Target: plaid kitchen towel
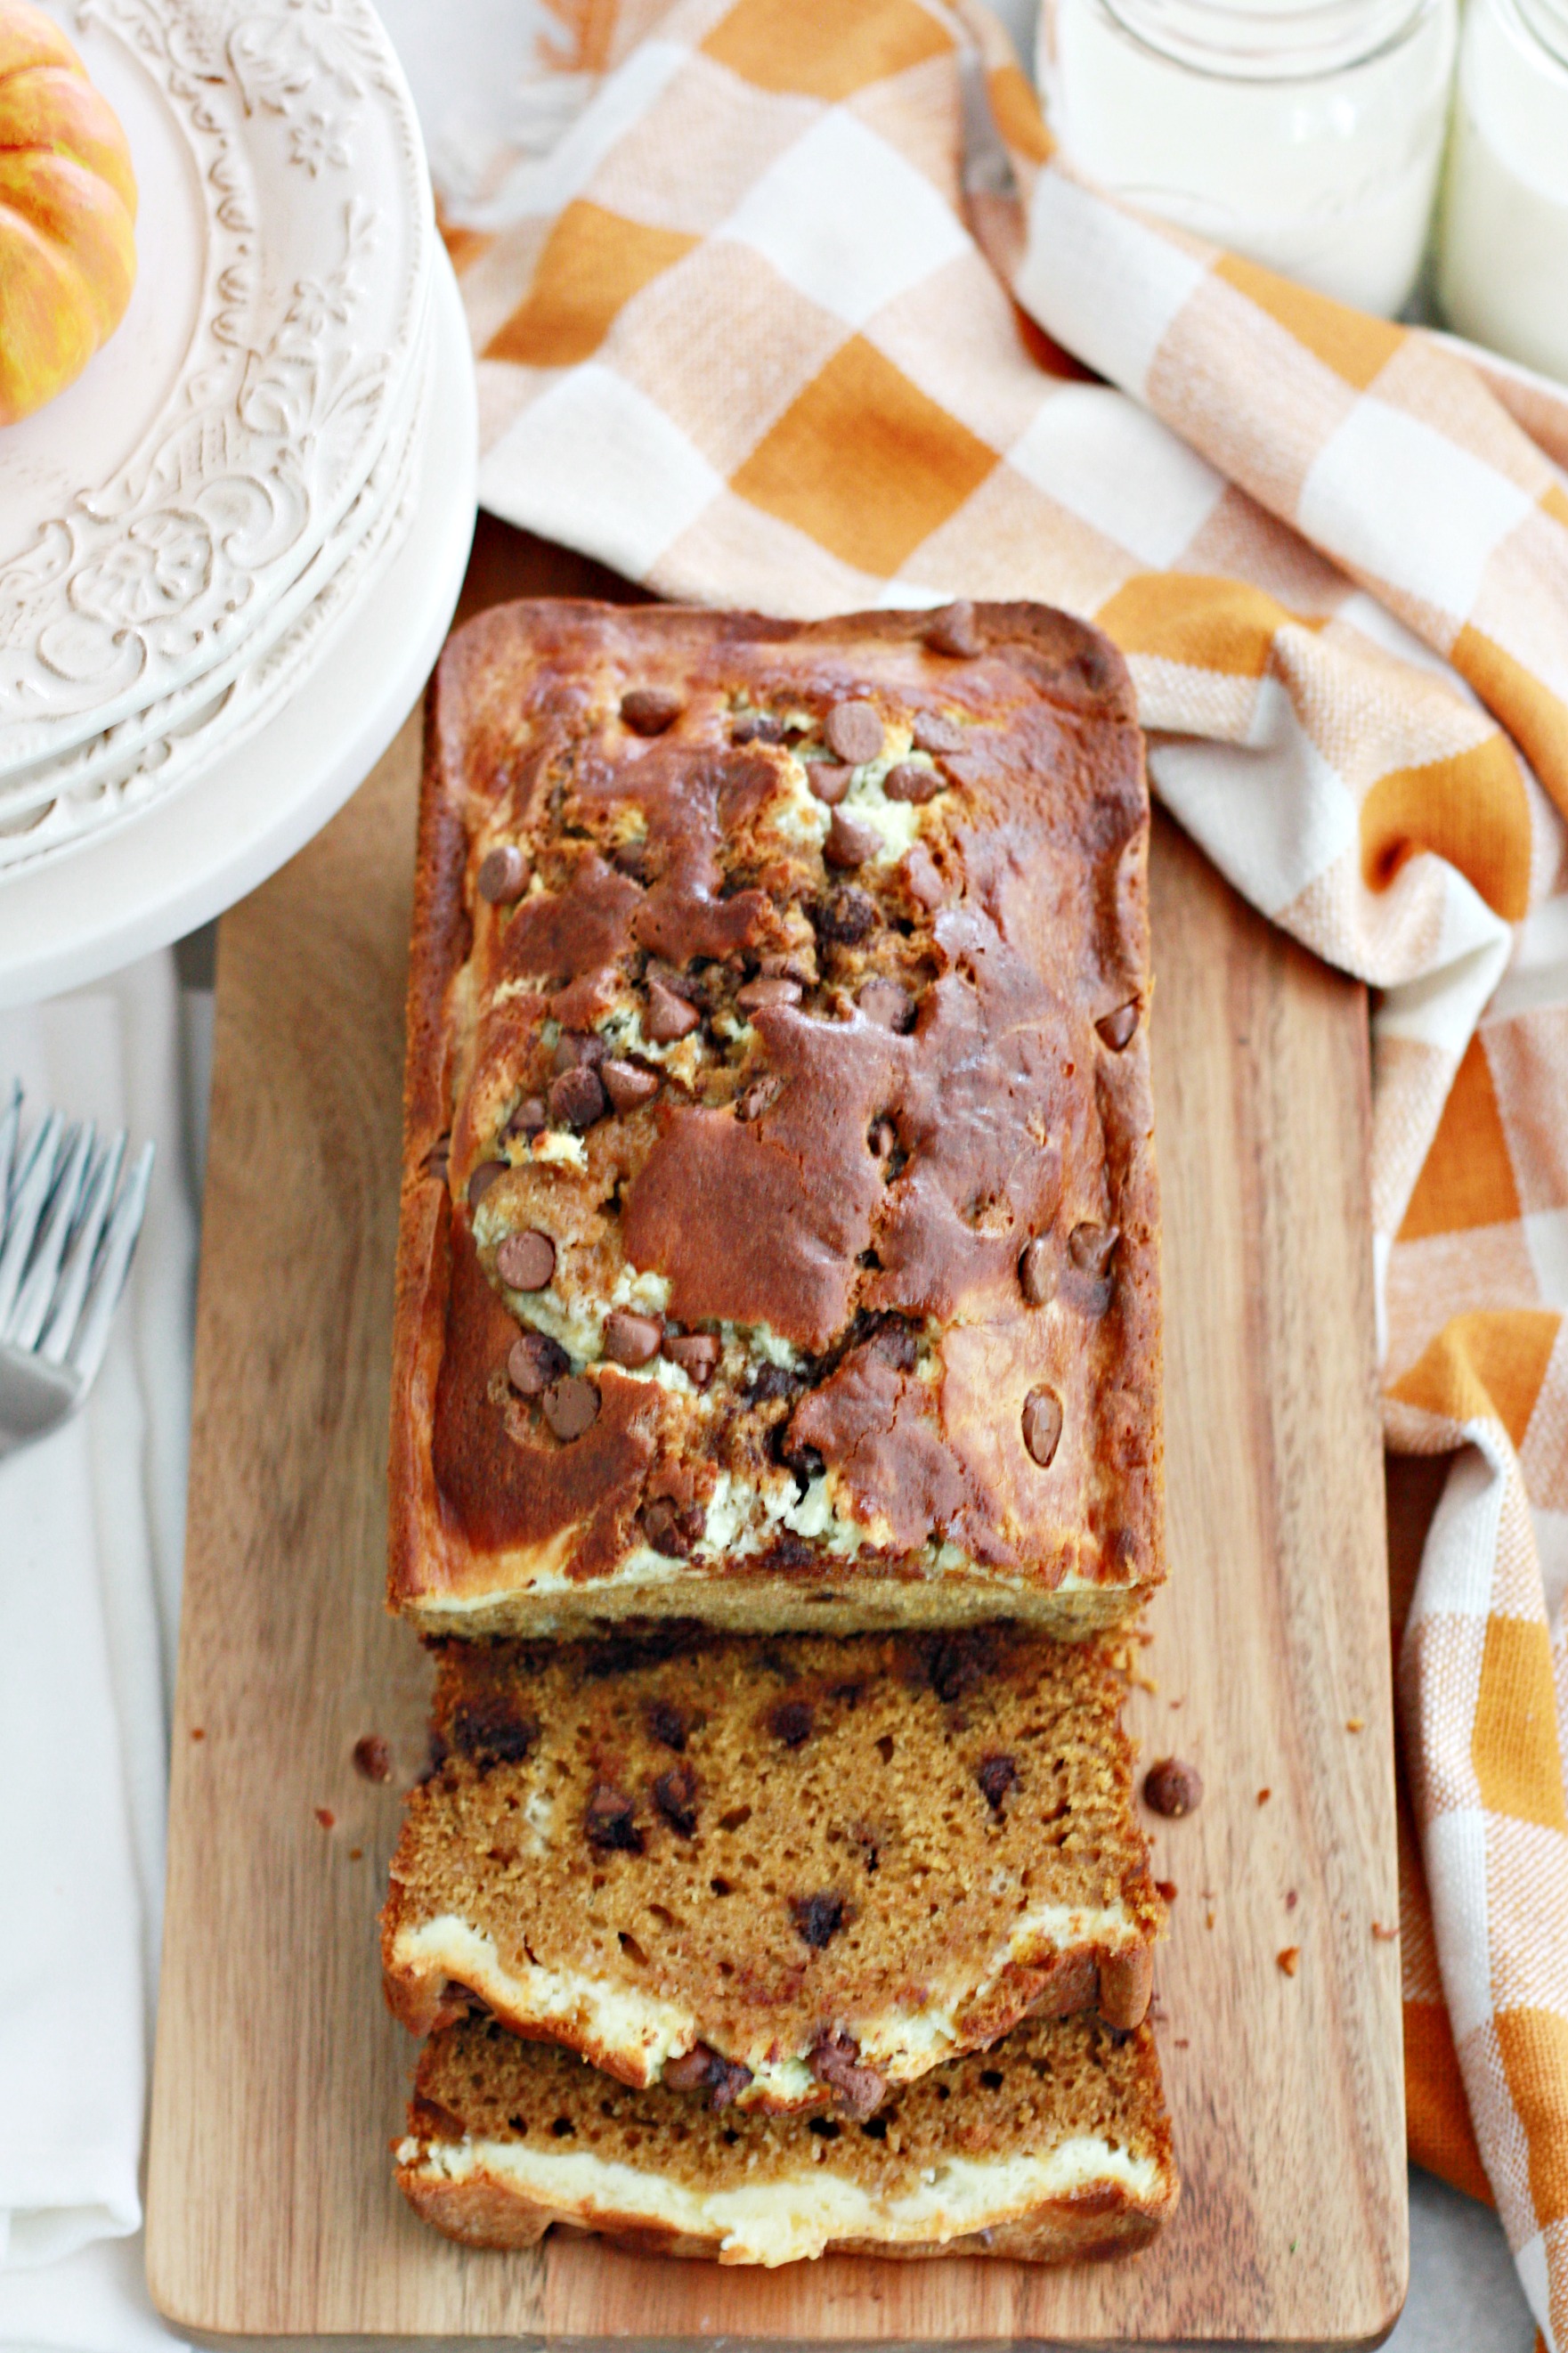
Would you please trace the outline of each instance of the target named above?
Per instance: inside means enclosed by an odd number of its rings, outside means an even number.
[[[1399,1674],[1409,1801],[1420,1844],[1406,1856],[1403,1945],[1415,2153],[1494,2191],[1546,2342],[1568,2353],[1568,1662],[1563,1605],[1568,1551],[1568,398],[1430,337],[1358,314],[1128,210],[1081,181],[1053,147],[1028,82],[982,7],[941,0],[549,0],[563,28],[557,60],[594,94],[547,159],[524,158],[451,227],[479,369],[485,504],[670,596],[805,615],[971,596],[1041,598],[1096,619],[1130,659],[1159,795],[1239,890],[1311,949],[1374,985],[1374,1233],[1391,1448],[1452,1457],[1407,1615]]]

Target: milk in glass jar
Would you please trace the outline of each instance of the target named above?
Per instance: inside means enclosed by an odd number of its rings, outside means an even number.
[[[1102,186],[1151,212],[1358,307],[1392,316],[1409,300],[1419,270],[1440,166],[1458,27],[1458,0],[1047,0],[1040,26],[1039,75],[1053,128],[1068,154]]]
[[[1447,319],[1457,330],[1527,364],[1568,380],[1568,0],[1471,0],[1467,12],[1440,232],[1437,296]]]

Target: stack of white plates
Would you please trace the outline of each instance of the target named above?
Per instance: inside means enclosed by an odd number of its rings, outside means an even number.
[[[471,367],[458,291],[434,231],[430,187],[413,104],[395,57],[367,0],[62,0],[56,11],[129,135],[139,185],[138,282],[122,326],[71,388],[0,438],[0,1004],[81,982],[194,926],[253,886],[316,830],[373,764],[419,693],[460,586],[474,514],[475,434]]]

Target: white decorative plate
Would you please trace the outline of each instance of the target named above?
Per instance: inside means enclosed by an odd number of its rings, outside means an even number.
[[[127,130],[139,182],[139,280],[123,323],[73,386],[30,418],[0,433],[0,775],[49,758],[179,689],[225,655],[303,572],[353,504],[387,438],[420,335],[433,241],[431,198],[414,111],[399,66],[367,0],[78,0],[54,8]]]
[[[234,641],[217,662],[170,694],[51,759],[0,778],[0,873],[42,855],[58,856],[132,806],[142,806],[212,756],[253,700],[255,681],[264,668],[276,678],[279,649],[295,668],[302,664],[322,611],[337,611],[344,596],[363,589],[417,468],[426,422],[432,360],[427,346],[410,371],[412,398],[345,517],[298,578],[259,614],[255,628]]]
[[[0,1005],[23,1003],[88,981],[195,928],[257,886],[319,829],[363,779],[420,695],[458,602],[474,526],[477,427],[473,372],[459,297],[445,257],[436,256],[430,411],[410,497],[407,534],[381,575],[342,608],[314,639],[310,665],[251,735],[173,792],[61,858],[34,861],[0,879]]]
[[[210,685],[206,676],[124,723],[82,749],[92,756],[79,765],[75,752],[49,768],[39,805],[0,825],[0,921],[4,921],[5,876],[18,867],[70,856],[82,842],[95,842],[158,799],[195,779],[256,731],[312,666],[321,640],[352,603],[373,589],[406,537],[423,455],[429,402],[420,399],[408,429],[373,470],[341,533],[268,615],[239,666]],[[433,350],[420,365],[421,390],[427,393],[434,363]]]

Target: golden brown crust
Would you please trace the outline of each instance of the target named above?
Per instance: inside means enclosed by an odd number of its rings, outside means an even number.
[[[564,1632],[631,1615],[696,1615],[745,1629],[959,1622],[1005,1611],[1071,1633],[1123,1615],[1163,1574],[1157,1217],[1147,1051],[1146,787],[1125,670],[1097,632],[1033,606],[975,607],[970,659],[929,650],[930,616],[879,614],[808,626],[679,610],[547,604],[492,610],[453,638],[431,687],[416,893],[393,1397],[389,1600],[432,1630]],[[776,743],[733,743],[736,713],[795,712],[795,747],[811,755],[838,705],[871,700],[889,730],[935,729],[926,806],[874,811],[889,842],[844,886],[784,806],[821,767]],[[621,1052],[660,1082],[657,1100],[601,1119],[550,1159],[501,1131],[560,1064],[559,1033]],[[598,1334],[616,1269],[665,1279],[656,1321],[712,1335],[722,1359],[708,1389],[605,1360]],[[505,1376],[510,1345],[563,1304],[591,1424],[566,1434]],[[501,1238],[544,1229],[558,1245],[561,1302],[508,1293],[496,1269]],[[667,981],[701,1012],[700,1053],[659,1055],[638,1026]],[[479,894],[479,861],[499,847],[521,849],[536,874],[521,903]],[[632,686],[669,691],[680,714],[651,737],[622,723],[619,697]],[[735,1008],[768,968],[785,977],[785,1002]],[[1021,1296],[1020,1253],[1035,1240],[1046,1303]],[[505,1164],[478,1216],[468,1188]],[[756,1374],[782,1361],[785,1375],[764,1397]]]
[[[468,2247],[506,2252],[533,2248],[552,2227],[599,2237],[626,2253],[678,2259],[724,2262],[719,2241],[658,2226],[640,2217],[605,2212],[589,2219],[582,2206],[540,2204],[507,2180],[483,2174],[458,2183],[424,2175],[414,2164],[397,2169],[398,2185],[417,2214],[442,2234]],[[1136,2253],[1158,2236],[1177,2203],[1174,2192],[1152,2208],[1112,2189],[1045,2202],[1024,2218],[940,2242],[905,2244],[857,2237],[828,2241],[822,2253],[905,2260],[981,2257],[1040,2264],[1063,2264],[1104,2260]]]

